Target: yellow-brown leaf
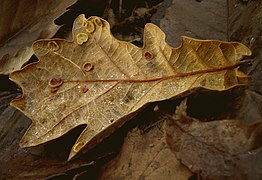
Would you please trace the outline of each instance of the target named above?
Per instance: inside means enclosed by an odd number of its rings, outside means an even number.
[[[248,76],[238,71],[239,60],[244,55],[251,55],[250,49],[239,43],[232,43],[217,41],[206,41],[183,37],[182,44],[179,48],[172,48],[165,41],[165,35],[158,27],[152,24],[146,24],[144,32],[144,46],[140,48],[128,43],[117,40],[111,34],[108,22],[98,17],[91,17],[86,20],[83,14],[74,21],[73,32],[74,41],[70,42],[61,39],[43,40],[35,42],[33,46],[34,52],[40,61],[27,66],[23,69],[10,75],[10,79],[17,83],[23,90],[23,96],[19,99],[13,101],[12,105],[19,109],[33,121],[21,141],[21,147],[34,146],[62,136],[73,128],[83,124],[87,125],[77,140],[71,151],[69,159],[76,155],[84,146],[91,148],[133,116],[142,107],[148,103],[172,98],[186,91],[200,87],[219,91],[247,83]]]

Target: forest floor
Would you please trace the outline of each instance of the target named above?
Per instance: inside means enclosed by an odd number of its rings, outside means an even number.
[[[252,50],[252,56],[246,58],[251,59],[252,64],[241,68],[253,78],[247,87],[239,87],[223,92],[218,92],[203,90],[189,92],[175,99],[152,104],[143,109],[139,114],[94,148],[82,154],[77,158],[67,162],[67,157],[74,142],[84,127],[80,126],[63,137],[36,147],[24,149],[19,147],[19,142],[31,122],[29,118],[13,107],[9,105],[10,101],[21,95],[21,90],[4,75],[0,76],[0,179],[197,179],[201,176],[211,179],[220,179],[221,177],[231,179],[262,179],[262,141],[257,138],[250,149],[233,160],[226,155],[222,157],[225,166],[219,165],[220,157],[200,149],[207,156],[197,161],[192,159],[192,163],[199,164],[200,168],[192,167],[187,161],[186,157],[179,157],[169,145],[170,141],[166,140],[166,124],[163,117],[154,111],[156,105],[167,114],[172,114],[183,99],[187,97],[187,115],[203,122],[219,122],[219,120],[239,120],[249,127],[247,131],[256,132],[255,136],[261,137],[260,127],[262,110],[262,5],[261,0],[182,0],[144,0],[110,1],[80,0],[54,22],[60,25],[64,24],[54,37],[70,39],[73,20],[80,14],[84,13],[86,17],[97,15],[109,21],[112,33],[117,39],[131,42],[138,46],[142,46],[144,25],[150,22],[156,24],[165,32],[167,42],[173,47],[177,47],[181,44],[180,37],[185,36],[202,39],[242,42]],[[34,61],[34,55],[29,62]],[[216,169],[210,167],[218,165]],[[205,162],[216,161],[209,164]],[[219,125],[213,124],[214,128]],[[202,129],[204,134],[206,129]],[[189,156],[192,151],[188,151]]]

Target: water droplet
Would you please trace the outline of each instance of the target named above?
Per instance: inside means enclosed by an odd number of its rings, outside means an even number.
[[[93,71],[94,66],[90,63],[89,62],[85,62],[82,67],[83,70],[87,72],[91,71],[92,69]]]
[[[108,99],[111,103],[112,102],[115,100],[114,96],[109,96]]]
[[[159,111],[159,107],[160,106],[156,105],[153,110],[155,111],[153,112],[155,112]]]
[[[56,51],[59,50],[59,44],[58,46],[57,42],[53,41],[49,41],[47,45],[48,49],[52,51]]]
[[[42,124],[45,124],[47,122],[46,119],[41,119],[38,121]]]
[[[253,45],[253,43],[254,43],[256,39],[253,37],[251,39],[250,37],[250,42],[249,43]]]
[[[100,128],[103,130],[106,128],[104,127]]]
[[[88,35],[85,33],[80,33],[78,34],[77,35],[77,42],[80,46],[81,45],[86,42],[88,41]]]
[[[50,135],[47,135],[46,138],[49,139],[50,137]]]
[[[123,102],[127,104],[131,101],[134,100],[134,95],[132,94],[136,94],[135,91],[130,92],[132,91],[128,91],[126,95],[123,99]]]

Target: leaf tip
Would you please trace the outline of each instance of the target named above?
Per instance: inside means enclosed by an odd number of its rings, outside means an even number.
[[[19,143],[19,145],[21,148],[25,148],[29,147],[34,146],[30,140],[29,141],[28,133],[27,133],[32,125],[30,125],[30,126],[27,130],[26,132],[21,139]]]
[[[241,48],[240,49],[240,54],[241,52],[243,56],[251,56],[252,54],[252,52],[250,48],[245,45],[241,43],[239,43],[237,42]]]
[[[23,109],[24,105],[24,102],[23,104],[24,100],[24,98],[22,95],[22,97],[15,99],[10,102],[10,105],[17,108],[22,111],[23,111],[24,107]]]
[[[68,161],[72,160],[81,149],[85,146],[84,142],[80,142],[82,141],[75,143],[70,152],[68,159]]]
[[[24,110],[25,104],[24,105],[25,101],[25,94],[23,91],[23,95],[17,98],[12,100],[10,103],[10,105],[22,111]],[[24,89],[21,82],[20,81],[18,77],[19,77],[19,76],[18,72],[20,71],[14,71],[16,72],[12,72],[9,76],[9,79],[14,82],[19,86],[23,89],[22,90]]]

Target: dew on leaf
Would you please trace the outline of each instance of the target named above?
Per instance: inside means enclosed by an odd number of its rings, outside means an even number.
[[[87,72],[91,71],[94,67],[91,63],[87,62],[85,62],[82,67],[83,70]]]
[[[112,102],[115,100],[114,96],[109,96],[108,99],[111,103]]]
[[[40,121],[38,121],[42,124],[45,124],[47,122],[46,119],[40,119]]]
[[[88,41],[88,35],[85,33],[80,33],[78,34],[77,35],[77,41],[78,45],[82,45],[84,43]]]
[[[123,99],[123,102],[127,104],[131,101],[134,100],[133,92],[129,91],[128,91],[126,95]]]
[[[57,42],[53,41],[49,41],[47,45],[48,49],[52,51],[56,51],[59,50],[59,44],[58,46]]]
[[[154,144],[152,142],[150,145],[149,143],[149,147],[154,147]]]

